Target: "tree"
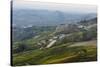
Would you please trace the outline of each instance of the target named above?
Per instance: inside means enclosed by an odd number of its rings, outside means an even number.
[[[29,48],[27,45],[23,44],[19,44],[19,46],[13,51],[16,53],[22,52],[28,50]]]

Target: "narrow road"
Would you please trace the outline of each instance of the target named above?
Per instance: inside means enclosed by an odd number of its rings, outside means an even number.
[[[69,47],[80,46],[96,46],[97,42],[96,40],[92,40],[92,41],[80,42],[70,45]]]
[[[54,44],[56,44],[54,43],[58,40],[54,40],[52,41],[48,44],[46,48],[48,48],[52,46]]]

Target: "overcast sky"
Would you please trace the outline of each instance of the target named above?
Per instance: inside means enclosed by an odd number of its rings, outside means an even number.
[[[41,9],[54,10],[58,10],[66,12],[77,12],[90,13],[96,13],[97,11],[97,6],[93,5],[89,5],[75,4],[68,4],[54,3],[40,2],[32,1],[18,0],[14,0],[13,3],[13,5],[14,9],[19,8],[33,9]]]

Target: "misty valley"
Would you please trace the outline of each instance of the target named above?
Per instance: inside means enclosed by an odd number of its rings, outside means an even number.
[[[13,64],[16,65],[24,65],[41,64],[47,64],[60,63],[77,62],[92,61],[96,61],[97,59],[96,49],[97,33],[97,18],[91,18],[93,19],[85,20],[81,20],[81,21],[74,24],[63,24],[52,26],[40,26],[22,27],[18,27],[14,26],[12,29],[13,33],[13,51]]]

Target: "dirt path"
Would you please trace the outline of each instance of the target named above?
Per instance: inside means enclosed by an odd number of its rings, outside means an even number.
[[[80,42],[70,45],[69,47],[80,46],[96,46],[97,42],[96,40],[92,40],[92,41]]]
[[[56,41],[57,40],[54,40],[48,44],[46,48],[48,48],[52,46]]]

